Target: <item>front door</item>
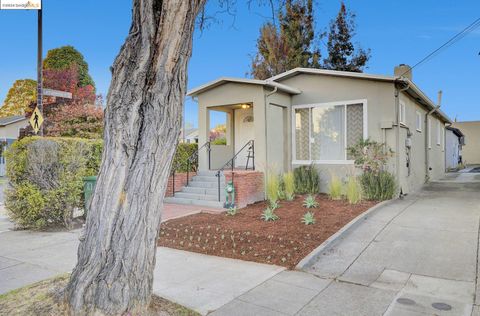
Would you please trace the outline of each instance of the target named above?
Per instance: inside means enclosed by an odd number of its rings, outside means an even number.
[[[235,149],[235,153],[238,153],[241,148],[248,142],[251,140],[254,140],[254,127],[253,108],[247,109],[239,109],[235,110],[235,132],[234,137]],[[238,156],[235,163],[235,168],[245,168],[246,164],[247,164],[248,148],[245,148]],[[252,159],[250,159],[248,167],[251,168],[252,166]]]

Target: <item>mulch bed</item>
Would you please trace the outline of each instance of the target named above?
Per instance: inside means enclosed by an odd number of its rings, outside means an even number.
[[[172,220],[162,223],[158,245],[183,250],[218,256],[283,266],[292,269],[307,255],[328,238],[357,216],[378,203],[373,201],[364,201],[356,205],[351,205],[346,201],[341,200],[335,201],[322,194],[317,196],[319,207],[310,210],[315,214],[316,223],[308,226],[301,222],[301,218],[308,210],[302,205],[305,196],[298,196],[292,201],[280,201],[280,207],[274,212],[281,218],[274,222],[266,222],[261,219],[261,215],[267,206],[267,202],[259,202],[242,209],[234,216],[228,216],[224,213],[220,214],[210,214],[202,213]]]

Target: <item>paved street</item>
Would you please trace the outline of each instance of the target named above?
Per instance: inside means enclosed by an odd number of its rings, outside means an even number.
[[[480,312],[474,304],[480,302],[475,294],[480,292],[476,284],[480,211],[480,181],[477,174],[450,175],[443,180],[427,186],[422,192],[388,204],[370,215],[311,262],[304,272],[284,270],[278,267],[202,255],[165,248],[158,249],[154,288],[155,293],[206,314],[214,310],[213,315],[436,315],[472,315],[480,316]],[[0,234],[0,293],[60,273],[69,271],[74,263],[78,232],[40,233],[7,231]]]

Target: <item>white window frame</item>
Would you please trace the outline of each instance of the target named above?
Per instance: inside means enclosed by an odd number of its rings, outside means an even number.
[[[432,147],[432,133],[433,135],[432,130],[432,121],[430,117],[428,117],[428,148],[431,149]]]
[[[422,114],[418,111],[416,111],[416,129],[418,132],[422,132]]]
[[[439,120],[437,120],[437,128],[436,132],[437,136],[437,146],[440,146],[441,144],[441,124]]]
[[[399,123],[405,125],[406,125],[406,106],[404,101],[400,100],[399,103]]]
[[[354,160],[347,160],[347,148],[345,148],[345,158],[342,160],[296,160],[296,124],[295,111],[296,109],[313,108],[324,108],[342,105],[344,106],[344,139],[345,147],[347,144],[347,105],[363,104],[363,138],[364,140],[368,138],[368,104],[367,99],[359,99],[357,100],[351,100],[322,103],[306,104],[296,105],[292,106],[292,146],[292,164],[297,165],[320,164],[328,164],[349,165],[354,164]],[[309,111],[309,153],[311,156],[311,135],[312,131],[311,126],[311,111]]]
[[[446,137],[446,133],[445,126],[442,126],[442,138],[441,143],[442,141],[442,152],[446,151],[445,150]]]

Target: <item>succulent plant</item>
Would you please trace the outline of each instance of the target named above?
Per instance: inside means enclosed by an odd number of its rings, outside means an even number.
[[[265,209],[261,217],[264,221],[275,221],[279,219],[279,217],[274,213],[274,209],[273,209],[269,207]]]
[[[318,207],[319,204],[318,203],[313,195],[308,195],[305,199],[303,203],[303,206],[307,208],[314,208]]]
[[[226,211],[226,215],[229,216],[235,216],[237,213],[237,208],[235,207],[231,207]]]
[[[315,224],[315,220],[314,215],[313,213],[309,211],[310,212],[305,213],[303,216],[301,221],[306,225],[311,225]]]

